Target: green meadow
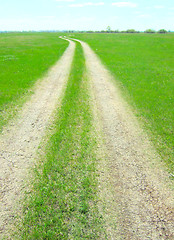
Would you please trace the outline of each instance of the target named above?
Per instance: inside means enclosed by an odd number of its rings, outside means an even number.
[[[16,239],[107,239],[104,228],[104,222],[98,208],[100,199],[98,198],[97,165],[98,158],[96,153],[98,145],[94,126],[89,81],[85,64],[85,58],[81,45],[77,44],[69,78],[61,104],[55,112],[55,118],[47,137],[48,141],[40,145],[42,154],[32,173],[30,190],[25,193],[22,209],[22,213],[17,220],[17,231],[11,235]],[[166,163],[170,171],[174,169],[173,158],[173,130],[174,110],[173,106],[174,94],[174,34],[159,35],[133,34],[71,34],[70,36],[87,42],[98,55],[104,64],[114,77],[116,85],[120,87],[123,96],[129,103],[142,125],[149,134],[159,153]],[[0,125],[1,129],[15,113],[32,92],[32,88],[37,79],[42,78],[48,70],[60,57],[68,46],[68,42],[60,39],[57,33],[9,33],[0,35],[0,108],[1,114]]]
[[[122,91],[123,95],[133,108],[135,113],[143,124],[157,148],[159,153],[167,164],[170,170],[174,170],[174,151],[173,153],[174,145],[174,94],[174,34],[77,34],[71,36],[82,40],[88,43],[100,58],[104,64],[111,72]]]
[[[47,70],[58,60],[65,50],[68,45],[68,43],[59,39],[59,35],[56,33],[1,33],[0,36],[0,114],[0,131],[2,130],[2,126],[7,123],[10,117],[14,116],[15,109],[22,105],[28,95],[31,94],[31,89],[37,79],[43,77]]]

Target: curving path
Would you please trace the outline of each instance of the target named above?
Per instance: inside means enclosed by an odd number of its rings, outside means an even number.
[[[105,68],[96,55],[88,45],[82,41],[76,40],[80,42],[84,50],[88,72],[91,80],[94,107],[98,120],[98,125],[100,125],[100,131],[104,133],[104,137],[106,152],[106,157],[99,162],[99,183],[100,195],[103,202],[102,204],[105,209],[103,213],[105,217],[108,236],[109,239],[132,239],[143,240],[152,239],[154,240],[167,239],[165,240],[174,239],[174,204],[173,193],[170,185],[169,176],[162,165],[159,157],[145,134],[140,127],[138,122],[128,106],[123,99],[109,72]]]
[[[28,170],[32,167],[40,141],[44,135],[45,130],[50,120],[51,114],[61,100],[63,89],[68,79],[75,48],[75,42],[69,41],[70,43],[64,54],[41,82],[37,84],[35,91],[31,98],[23,107],[19,115],[18,119],[11,122],[10,126],[7,127],[0,138],[0,237],[7,236],[11,224],[14,218],[14,211],[16,204],[20,199],[22,188],[23,188]]]

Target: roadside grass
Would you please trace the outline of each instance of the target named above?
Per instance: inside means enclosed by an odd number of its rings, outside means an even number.
[[[69,80],[62,102],[61,108],[57,111],[53,127],[55,132],[48,141],[43,158],[36,168],[34,173],[34,177],[32,181],[32,189],[26,196],[24,207],[24,211],[23,222],[21,226],[20,239],[99,239],[104,232],[102,226],[102,219],[98,211],[97,205],[98,201],[97,194],[96,153],[96,141],[94,135],[92,111],[90,106],[90,95],[87,77],[85,75],[85,61],[82,48],[78,42]]]
[[[164,35],[156,34],[152,35],[144,34],[74,34],[72,37],[80,39],[88,43],[97,54],[105,65],[111,71],[122,91],[125,98],[133,107],[136,114],[143,124],[146,130],[150,131],[150,135],[159,153],[166,163],[168,168],[171,173],[174,169],[174,111],[174,34],[168,34]]]
[[[51,66],[58,60],[65,50],[68,45],[68,43],[60,39],[59,38],[59,34],[55,33],[1,33],[0,36],[0,99],[0,132],[2,131],[2,127],[6,124],[11,117],[13,117],[18,107],[22,105],[28,96],[32,93],[31,89],[37,79],[42,77]]]

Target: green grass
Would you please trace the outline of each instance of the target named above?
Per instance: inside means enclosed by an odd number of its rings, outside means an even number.
[[[137,115],[141,121],[148,130],[160,154],[166,163],[170,171],[174,171],[174,136],[173,127],[174,117],[174,38],[174,34],[168,34],[164,35],[156,34],[152,35],[144,34],[78,34],[71,36],[86,41],[98,55],[109,70],[111,71],[122,90],[123,94],[133,107]]]
[[[52,65],[56,62],[63,53],[68,45],[66,41],[59,39],[59,35],[56,33],[4,33],[0,35],[0,99],[0,132],[4,124],[6,124],[10,117],[12,117],[16,108],[21,105],[25,101],[27,96],[31,93],[30,89],[33,86],[37,79],[42,77],[50,67]]]
[[[88,82],[85,76],[85,60],[81,46],[77,44],[75,55],[70,76],[61,107],[57,112],[54,125],[54,132],[47,144],[45,156],[36,168],[33,183],[33,187],[27,197],[24,209],[24,216],[19,239],[100,239],[100,235],[102,231],[102,221],[97,209],[97,187],[96,172],[95,168],[96,162],[95,152],[96,144],[94,136],[92,113],[90,107],[90,99],[88,87]]]

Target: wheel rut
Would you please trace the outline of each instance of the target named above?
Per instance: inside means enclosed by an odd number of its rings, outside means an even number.
[[[15,213],[19,209],[15,209],[18,205],[21,195],[22,189],[25,189],[25,181],[30,168],[34,165],[39,144],[44,135],[46,128],[50,122],[51,116],[58,103],[60,103],[63,90],[67,82],[74,54],[75,46],[75,42],[69,41],[70,42],[69,46],[61,58],[50,70],[47,75],[43,80],[36,84],[35,91],[31,98],[23,107],[19,114],[18,118],[12,121],[4,130],[0,138],[0,191],[0,238],[8,235],[9,230],[15,218]]]
[[[97,115],[99,128],[103,134],[105,146],[101,146],[101,149],[106,148],[106,156],[103,160],[99,161],[99,184],[100,194],[105,209],[103,215],[105,215],[107,233],[109,239],[139,239],[144,240],[151,239],[155,240],[164,239],[174,239],[174,223],[173,192],[167,171],[165,171],[160,158],[149,140],[147,135],[141,128],[136,118],[127,104],[123,99],[121,94],[112,77],[89,46],[85,42],[79,41],[82,45],[85,53],[87,67],[92,86],[92,91],[94,108]]]
[[[91,83],[91,93],[93,101],[93,107],[97,131],[105,143],[100,143],[99,153],[105,155],[98,163],[99,181],[100,208],[105,220],[106,231],[109,239],[140,239],[144,240],[151,239],[157,240],[161,239],[172,240],[174,237],[174,226],[173,191],[170,185],[169,177],[162,164],[161,160],[148,138],[139,125],[138,121],[125,101],[123,100],[122,95],[114,82],[112,77],[89,46],[85,43],[80,41],[84,50],[88,72]],[[69,74],[75,48],[75,44],[70,40],[70,44],[62,57],[50,71],[48,75],[36,87],[35,93],[22,109],[17,120],[11,121],[10,125],[4,129],[2,136],[0,136],[0,185],[1,189],[0,196],[0,237],[8,236],[9,230],[14,220],[16,211],[18,210],[18,203],[21,197],[21,192],[26,188],[25,181],[28,176],[29,170],[34,164],[37,157],[37,151],[39,144],[44,136],[45,128],[48,126],[52,113],[56,106],[61,100],[61,96]]]

